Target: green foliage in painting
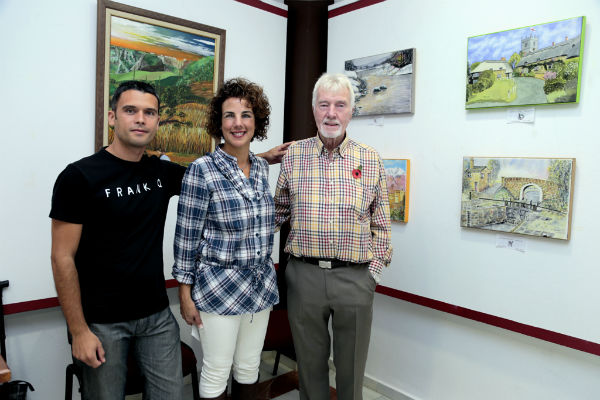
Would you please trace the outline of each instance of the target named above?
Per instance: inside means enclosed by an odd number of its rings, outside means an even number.
[[[559,191],[559,204],[562,210],[566,210],[569,204],[570,188],[572,168],[572,163],[568,160],[553,160],[548,167],[548,180],[557,184]]]

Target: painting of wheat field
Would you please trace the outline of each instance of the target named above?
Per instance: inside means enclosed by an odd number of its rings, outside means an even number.
[[[461,226],[489,230],[565,240],[569,239],[572,210],[572,197],[574,181],[575,159],[571,158],[505,158],[463,157]]]
[[[219,41],[224,40],[220,34],[163,21],[160,14],[155,14],[156,20],[142,17],[133,12],[127,13],[109,10],[106,20],[105,70],[107,77],[105,97],[110,98],[120,83],[129,80],[146,81],[154,86],[161,101],[159,130],[155,138],[147,147],[147,154],[165,155],[173,161],[186,166],[197,158],[214,149],[214,141],[205,131],[208,105],[222,79],[219,75],[219,65],[222,61]],[[112,128],[105,126],[104,146],[112,141]],[[141,10],[148,14],[154,14],[148,11]]]

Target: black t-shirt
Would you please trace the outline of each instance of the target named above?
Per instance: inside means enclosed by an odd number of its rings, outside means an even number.
[[[124,161],[103,149],[95,154],[68,165],[55,181],[50,218],[82,225],[82,233],[75,260],[79,278],[83,311],[88,323],[95,322],[101,323],[125,321],[144,317],[164,309],[168,304],[163,271],[163,237],[166,214],[170,197],[179,194],[185,168],[173,163],[144,155],[139,162]]]

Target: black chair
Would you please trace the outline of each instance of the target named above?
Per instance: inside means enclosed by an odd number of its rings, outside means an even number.
[[[196,366],[197,360],[191,347],[185,343],[181,341],[182,365],[182,371],[184,377],[191,374],[193,393],[193,400],[200,400],[198,375]],[[127,395],[137,394],[143,392],[144,384],[143,378],[134,358],[130,350],[127,361],[127,373],[125,393]],[[67,366],[66,373],[65,400],[72,400],[73,375],[77,377],[80,386],[79,391],[81,391],[82,380],[81,369],[79,365],[72,363]]]
[[[5,361],[7,360],[5,343],[6,337],[4,320],[3,297],[3,289],[9,286],[9,281],[0,281],[0,346],[1,354]]]
[[[282,354],[295,361],[296,357],[291,330],[288,319],[288,313],[286,309],[273,309],[270,315],[269,321],[263,347],[263,351],[276,351],[276,355],[272,373],[273,377],[277,375],[280,358]]]

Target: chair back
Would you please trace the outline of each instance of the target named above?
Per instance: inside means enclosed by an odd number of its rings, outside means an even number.
[[[0,281],[0,346],[1,354],[5,361],[7,360],[6,351],[6,347],[5,342],[6,338],[5,327],[4,317],[3,294],[3,289],[9,286],[9,281]]]

